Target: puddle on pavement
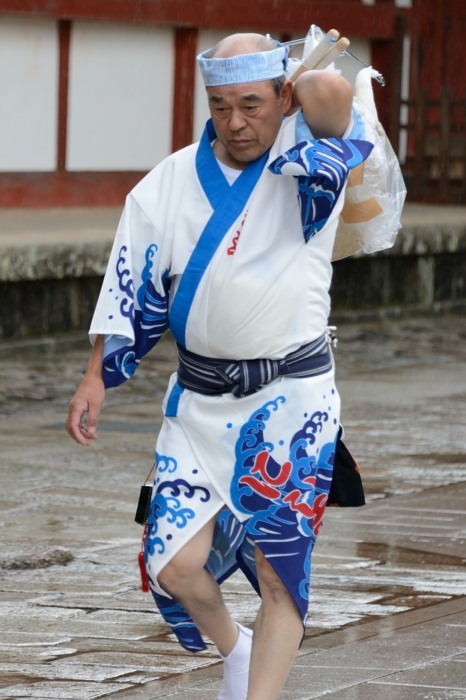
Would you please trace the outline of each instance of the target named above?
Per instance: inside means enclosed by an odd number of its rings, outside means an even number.
[[[310,632],[318,634],[384,619],[395,614],[426,607],[463,596],[466,592],[466,573],[463,559],[459,556],[425,551],[412,548],[383,543],[360,540],[353,543],[351,555],[340,549],[338,553],[331,553],[324,549],[316,560],[312,577],[310,616]]]
[[[374,560],[376,560],[384,565],[388,564],[392,565],[395,564],[408,565],[411,567],[440,566],[438,567],[452,566],[461,567],[463,563],[463,559],[459,557],[422,551],[383,543],[373,543],[365,541],[355,543],[357,556]]]
[[[415,460],[419,460],[423,462],[427,462],[433,464],[437,464],[441,465],[448,464],[458,464],[464,467],[465,461],[465,457],[464,453],[447,453],[443,452],[440,454],[429,453],[428,455],[418,454],[408,454],[409,458]]]

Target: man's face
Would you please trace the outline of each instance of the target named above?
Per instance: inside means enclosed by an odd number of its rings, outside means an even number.
[[[261,157],[272,145],[278,133],[283,115],[290,109],[292,86],[288,80],[283,87],[278,97],[271,81],[261,81],[254,83],[248,83],[207,88],[209,107],[218,140],[215,151],[220,160],[233,168],[244,169],[248,163]]]

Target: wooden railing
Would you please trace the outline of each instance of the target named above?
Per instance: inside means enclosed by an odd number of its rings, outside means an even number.
[[[401,159],[403,172],[407,186],[409,200],[435,203],[466,204],[466,100],[453,99],[449,88],[444,87],[439,100],[428,99],[425,89],[419,88],[415,99],[400,100],[400,135],[396,146]]]

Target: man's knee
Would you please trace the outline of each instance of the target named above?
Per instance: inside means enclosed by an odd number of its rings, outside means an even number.
[[[199,557],[194,552],[191,556],[189,551],[181,551],[158,573],[157,579],[160,586],[169,594],[176,598],[178,594],[182,594],[189,586],[191,581],[203,570],[205,563],[205,557]]]
[[[279,603],[290,600],[290,596],[286,587],[281,579],[260,549],[256,547],[256,563],[258,579],[262,598],[265,601],[269,600],[274,603]]]
[[[203,571],[209,555],[212,543],[213,531],[215,523],[215,517],[198,532],[193,537],[189,542],[178,551],[166,566],[161,570],[157,576],[157,581],[160,587],[176,599],[179,595],[183,595],[186,590],[189,592],[189,587],[198,575]]]
[[[157,577],[157,580],[159,584],[163,589],[165,591],[173,597],[176,597],[176,592],[184,578],[182,570],[174,561],[172,561],[164,567],[159,573]]]

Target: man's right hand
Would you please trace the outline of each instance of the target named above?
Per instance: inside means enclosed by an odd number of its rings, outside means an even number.
[[[102,377],[102,363],[104,344],[104,336],[100,335],[96,340],[85,374],[74,396],[69,404],[66,429],[70,436],[79,444],[83,446],[89,446],[97,437],[97,428],[100,412],[104,402],[105,394],[105,387]]]
[[[100,377],[84,377],[77,390],[68,407],[68,413],[66,429],[70,436],[79,444],[83,446],[89,446],[92,440],[97,439],[97,429],[100,412],[105,398],[105,389],[103,381]]]

